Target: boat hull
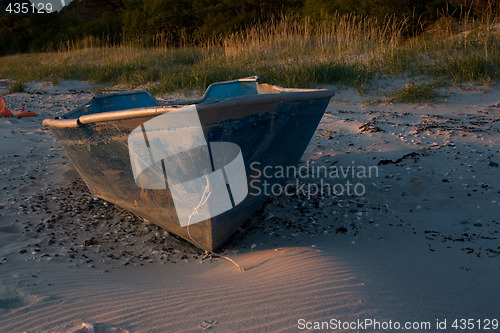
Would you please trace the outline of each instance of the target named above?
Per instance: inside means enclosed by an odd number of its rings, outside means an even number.
[[[152,107],[134,115],[133,111],[123,113],[123,118],[116,112],[104,118],[86,118],[46,121],[45,123],[59,140],[70,160],[89,188],[94,195],[128,210],[206,250],[213,250],[222,246],[231,236],[256,210],[260,209],[266,198],[265,194],[249,187],[249,194],[240,204],[221,214],[204,221],[183,228],[179,223],[171,193],[168,189],[152,190],[141,188],[135,182],[129,155],[128,139],[131,132],[145,122],[171,109]],[[309,142],[326,108],[333,93],[329,91],[318,90],[310,92],[295,92],[230,98],[216,103],[201,103],[196,106],[207,142],[231,142],[240,146],[248,182],[255,180],[259,173],[255,171],[266,166],[280,166],[284,167],[297,165]],[[275,183],[283,182],[287,179],[274,179]]]

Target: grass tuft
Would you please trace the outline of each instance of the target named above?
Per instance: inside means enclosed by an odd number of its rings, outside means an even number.
[[[483,55],[475,54],[467,54],[463,55],[458,55],[457,57],[453,57],[444,60],[441,68],[442,76],[449,77],[454,83],[467,82],[475,82],[488,83],[492,80],[495,80],[499,78],[498,64],[495,65],[495,63]]]
[[[11,94],[19,92],[26,92],[26,89],[25,85],[21,82],[15,82],[14,84],[10,86],[8,90],[8,94]]]
[[[436,83],[427,83],[419,84],[414,81],[411,81],[406,83],[404,88],[389,93],[389,101],[392,102],[410,103],[427,102],[434,102],[443,96],[439,94],[435,91],[436,87]]]

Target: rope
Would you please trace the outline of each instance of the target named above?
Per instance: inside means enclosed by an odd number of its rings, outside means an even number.
[[[192,236],[190,232],[190,226],[191,218],[198,213],[199,208],[203,206],[206,202],[210,196],[212,192],[210,191],[209,193],[209,181],[207,176],[205,174],[205,178],[207,182],[207,185],[201,197],[201,199],[197,206],[194,209],[192,213],[188,216],[187,231],[188,235],[195,245],[196,245],[200,248],[206,250],[204,251],[212,254],[212,255],[220,257],[229,261],[237,267],[240,271],[244,271],[244,269],[233,260],[230,258],[226,256],[219,254],[215,253],[214,251],[208,250],[199,244]]]

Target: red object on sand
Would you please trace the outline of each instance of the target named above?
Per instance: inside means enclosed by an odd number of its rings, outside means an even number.
[[[12,117],[14,116],[11,111],[6,108],[5,101],[0,96],[0,115],[6,117]]]
[[[22,107],[22,109],[19,113],[14,116],[19,118],[23,117],[35,117],[36,115],[35,113],[31,112],[24,112],[24,107]]]
[[[16,117],[20,118],[25,117],[35,117],[36,115],[35,113],[31,112],[24,112],[24,107],[22,107],[22,110],[18,113],[15,115],[8,109],[7,108],[4,100],[0,96],[0,116],[7,117]]]

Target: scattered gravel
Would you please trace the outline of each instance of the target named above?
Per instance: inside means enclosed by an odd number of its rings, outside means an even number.
[[[211,257],[204,255],[201,251],[185,241],[157,226],[149,223],[141,218],[112,204],[93,196],[87,189],[82,180],[77,179],[67,187],[49,188],[23,200],[19,207],[20,213],[20,222],[24,222],[24,233],[33,238],[33,242],[19,252],[26,255],[26,260],[66,260],[75,265],[85,264],[91,266],[97,263],[107,263],[113,265],[142,265],[148,263],[173,263],[184,261],[204,260]],[[32,217],[37,214],[37,218]]]

